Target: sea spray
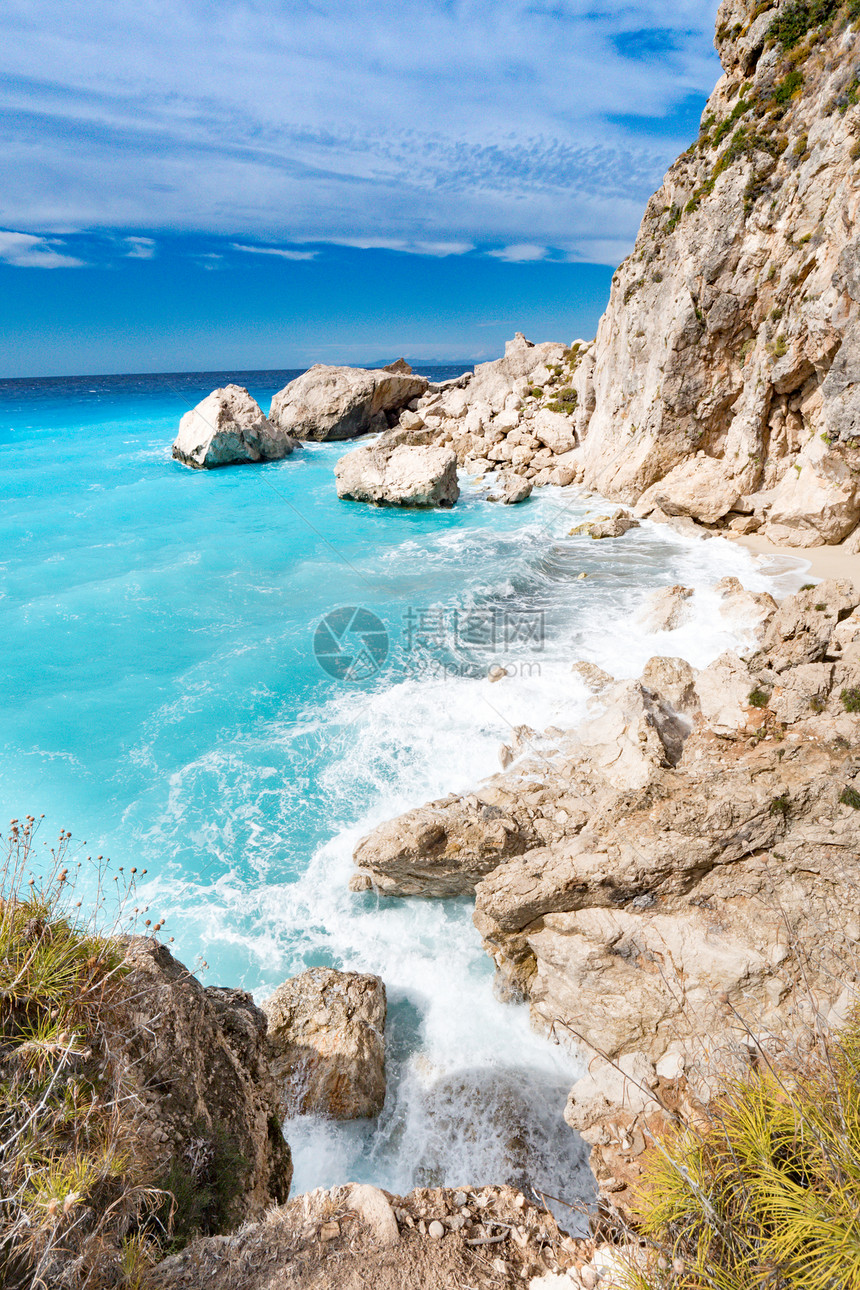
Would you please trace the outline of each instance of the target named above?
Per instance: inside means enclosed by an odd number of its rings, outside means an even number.
[[[653,653],[682,655],[698,666],[750,640],[741,626],[722,620],[712,583],[731,573],[755,591],[775,583],[748,553],[722,540],[702,542],[647,523],[618,540],[592,541],[569,530],[604,506],[600,500],[547,488],[518,508],[493,507],[469,480],[454,511],[419,515],[337,502],[331,472],[342,445],[305,448],[284,464],[193,474],[169,460],[169,445],[184,404],[173,387],[151,378],[143,390],[100,382],[97,396],[17,392],[2,453],[4,656],[0,781],[7,817],[33,810],[91,840],[91,849],[154,874],[139,894],[157,918],[166,915],[176,954],[210,980],[250,988],[261,998],[286,977],[317,963],[379,972],[389,990],[388,1098],[377,1124],[337,1125],[307,1118],[288,1124],[299,1188],[364,1178],[400,1191],[424,1182],[498,1182],[509,1176],[567,1200],[591,1197],[584,1147],[561,1120],[566,1091],[580,1068],[574,1056],[531,1029],[526,1007],[497,1000],[468,902],[388,901],[347,891],[353,845],[374,824],[433,797],[468,789],[499,768],[499,749],[518,725],[570,727],[586,713],[589,694],[570,666],[586,658],[619,677],[635,676]],[[357,683],[331,676],[314,650],[315,635],[333,611],[363,608],[382,623],[387,648]],[[689,621],[672,633],[648,634],[637,618],[650,592],[675,581],[695,588]],[[789,570],[781,589],[803,580]]]

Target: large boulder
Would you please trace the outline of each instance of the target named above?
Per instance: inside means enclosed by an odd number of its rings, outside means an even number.
[[[499,473],[494,491],[486,499],[491,502],[500,502],[506,505],[517,504],[527,499],[532,494],[532,484],[527,480],[512,471],[503,471]]]
[[[386,1017],[386,993],[382,979],[368,974],[346,973],[322,967],[311,969],[283,983],[262,1006],[268,1020],[269,1066],[280,1088],[284,1114],[322,1114],[338,1120],[376,1117],[382,1110],[386,1091],[384,1034]]]
[[[202,469],[232,464],[283,459],[298,446],[293,438],[268,420],[257,403],[244,388],[233,384],[215,390],[182,418],[172,452],[174,458],[193,468]]]
[[[459,497],[456,456],[450,448],[398,443],[384,436],[376,443],[356,449],[339,460],[335,469],[338,497],[381,505],[394,505],[414,507],[451,507]]]
[[[373,430],[383,430],[387,428],[386,414],[398,412],[428,390],[428,379],[403,370],[373,370],[316,364],[274,396],[270,411],[270,421],[282,431],[299,439],[321,441],[350,439]]]
[[[237,989],[206,988],[162,945],[149,937],[131,940],[125,957],[124,1002],[116,1022],[126,1037],[126,1061],[137,1090],[140,1118],[147,1151],[160,1163],[165,1186],[177,1192],[177,1225],[182,1228],[184,1197],[198,1191],[212,1193],[202,1220],[208,1231],[226,1231],[247,1219],[260,1218],[271,1205],[286,1201],[292,1176],[291,1153],[279,1127],[277,1091],[267,1065],[266,1018],[250,996]]]

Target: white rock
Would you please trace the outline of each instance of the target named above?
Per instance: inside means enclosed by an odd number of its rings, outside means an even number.
[[[696,680],[696,690],[703,720],[718,734],[726,734],[745,729],[750,719],[750,695],[756,687],[754,679],[746,666],[735,653],[728,651],[707,668],[700,672]]]
[[[182,418],[172,452],[174,458],[194,468],[208,468],[237,463],[283,459],[297,447],[297,442],[282,430],[269,422],[256,402],[245,389],[235,384],[214,391]]]
[[[660,1079],[673,1080],[680,1078],[684,1074],[685,1062],[682,1052],[667,1052],[656,1062],[656,1074]]]
[[[456,456],[450,448],[427,446],[392,445],[381,442],[356,449],[338,461],[335,470],[338,497],[377,504],[416,507],[451,507],[459,497]]]
[[[300,439],[321,441],[350,439],[375,429],[385,429],[384,414],[407,408],[411,401],[428,389],[426,378],[407,373],[331,366],[316,364],[273,397],[269,419],[282,430]]]
[[[540,442],[557,454],[564,454],[576,449],[576,438],[569,419],[562,414],[545,409],[541,409],[535,417],[532,423],[532,432]]]
[[[677,585],[667,588],[663,588],[648,597],[645,607],[638,617],[638,622],[652,632],[671,631],[680,627],[692,617],[692,607],[689,603],[694,595],[693,589]]]
[[[376,1187],[366,1184],[352,1184],[347,1195],[346,1203],[372,1231],[375,1239],[383,1246],[392,1246],[399,1242],[399,1231],[396,1216],[384,1193]]]
[[[501,502],[506,505],[517,504],[527,499],[532,491],[532,484],[519,475],[511,471],[502,471],[496,481],[494,491],[489,495],[487,500],[493,502]]]

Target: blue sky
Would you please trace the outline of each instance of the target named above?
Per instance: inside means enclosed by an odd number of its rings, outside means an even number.
[[[629,252],[645,202],[673,158],[694,136],[702,106],[720,71],[711,43],[717,3],[685,0],[610,5],[597,0],[339,0],[299,4],[273,0],[5,0],[0,13],[0,101],[4,143],[0,174],[0,376],[304,365],[313,361],[366,361],[397,353],[440,360],[494,356],[514,329],[558,340],[591,334],[605,302],[612,268]]]

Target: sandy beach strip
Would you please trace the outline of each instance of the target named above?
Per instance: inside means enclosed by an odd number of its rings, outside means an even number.
[[[814,579],[837,578],[847,579],[860,587],[860,554],[849,551],[846,544],[802,548],[775,544],[759,534],[751,534],[734,539],[751,551],[761,555],[770,555],[776,557],[788,557],[808,564],[810,576]]]

